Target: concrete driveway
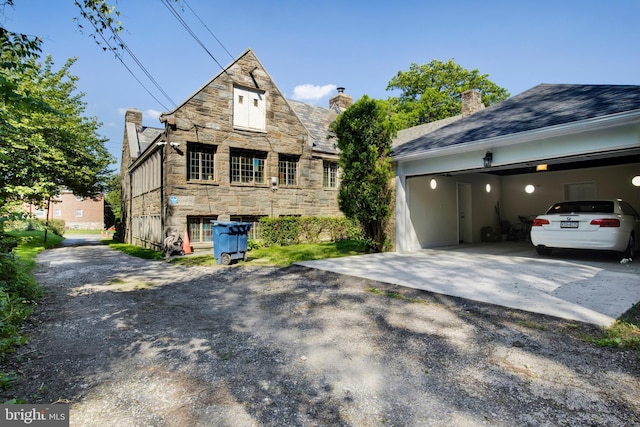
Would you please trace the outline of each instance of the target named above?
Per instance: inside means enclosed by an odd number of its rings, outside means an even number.
[[[530,243],[506,242],[502,243],[457,245],[452,247],[403,253],[382,253],[297,263],[304,266],[462,298],[604,326],[608,326],[617,318],[640,300],[640,260],[622,265],[613,254],[602,252],[580,251],[556,251],[551,257],[538,256]]]

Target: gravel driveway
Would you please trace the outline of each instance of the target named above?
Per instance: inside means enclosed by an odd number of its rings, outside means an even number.
[[[134,258],[102,246],[78,246],[44,251],[38,258],[37,278],[49,291],[31,319],[29,343],[19,349],[17,367],[22,375],[11,390],[3,392],[3,398],[22,397],[31,403],[70,402],[72,426],[583,426],[640,426],[640,361],[636,352],[596,348],[580,339],[587,333],[596,333],[593,326],[413,290],[296,266],[285,268],[250,266],[188,268]]]

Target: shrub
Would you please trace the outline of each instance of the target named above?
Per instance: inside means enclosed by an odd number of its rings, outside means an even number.
[[[247,246],[247,250],[250,251],[254,250],[259,249],[263,246],[261,242],[254,239],[248,239]]]
[[[28,273],[28,268],[16,255],[13,251],[17,244],[17,238],[0,232],[0,361],[8,353],[12,352],[14,347],[26,343],[26,337],[21,332],[21,325],[31,312],[33,307],[31,303],[42,296],[43,291]]]
[[[61,219],[50,219],[48,222],[48,227],[51,231],[57,235],[62,237],[64,235],[65,227],[65,221]]]
[[[265,246],[271,246],[276,245],[285,246],[297,243],[297,239],[300,228],[300,225],[298,217],[286,217],[274,218],[266,217],[260,219],[260,231],[263,242]]]
[[[267,247],[276,245],[283,246],[304,243],[318,243],[324,241],[328,241],[335,242],[347,239],[360,240],[362,237],[362,233],[359,227],[352,221],[343,217],[282,217],[278,218],[260,218],[260,232],[263,243]]]

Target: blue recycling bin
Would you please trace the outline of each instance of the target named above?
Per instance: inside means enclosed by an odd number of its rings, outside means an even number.
[[[232,221],[222,221],[212,220],[213,230],[213,251],[217,264],[228,265],[234,260],[242,259],[246,262],[247,254],[248,234],[252,226],[252,223]]]

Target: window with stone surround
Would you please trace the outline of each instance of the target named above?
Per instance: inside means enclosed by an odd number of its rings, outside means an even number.
[[[190,242],[195,243],[208,243],[213,241],[213,221],[217,220],[217,216],[188,216],[187,220],[188,226],[188,231]],[[259,231],[260,229],[260,216],[250,215],[234,215],[230,216],[230,221],[249,222],[253,224],[248,234],[248,238],[256,239],[260,237]]]
[[[298,182],[297,175],[299,158],[297,156],[283,155],[279,155],[279,179],[278,184],[281,186],[297,186]]]
[[[215,181],[214,168],[215,146],[191,143],[188,143],[187,147],[188,155],[188,162],[187,179],[190,181]]]
[[[191,242],[197,243],[212,242],[213,238],[212,225],[211,221],[216,219],[216,217],[188,217],[188,226],[189,238]]]
[[[338,166],[336,162],[324,161],[323,164],[323,187],[328,188],[338,188],[337,176]]]
[[[230,177],[231,183],[250,184],[265,184],[265,169],[266,153],[257,151],[239,150],[231,150]]]
[[[246,88],[234,87],[233,114],[233,121],[234,127],[243,129],[263,131],[266,129],[266,111],[265,94],[263,91],[259,91]]]

